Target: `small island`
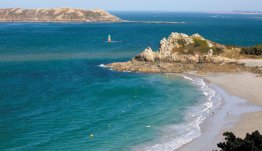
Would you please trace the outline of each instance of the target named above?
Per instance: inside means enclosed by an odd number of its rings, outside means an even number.
[[[7,9],[0,9],[0,22],[117,22],[121,21],[121,19],[103,10],[98,9],[92,10],[88,10],[72,8],[59,8],[37,9],[31,9],[13,8],[9,8]]]
[[[195,71],[201,74],[206,74],[206,72],[250,72],[262,75],[262,60],[258,58],[262,58],[262,46],[258,45],[253,47],[244,47],[228,46],[217,43],[206,39],[198,34],[194,34],[190,36],[186,34],[177,32],[172,34],[167,38],[163,38],[160,42],[160,46],[159,50],[155,52],[149,47],[129,61],[125,62],[119,62],[113,63],[106,65],[108,67],[118,71],[144,72],[147,73],[186,73],[191,71]]]

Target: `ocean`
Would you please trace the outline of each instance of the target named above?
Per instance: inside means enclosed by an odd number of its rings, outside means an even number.
[[[231,45],[248,46],[262,43],[262,15],[237,15],[194,13],[155,12],[111,12],[124,20],[180,22],[176,24],[122,23],[0,23],[0,150],[7,151],[25,151],[48,150],[79,151],[85,150],[92,151],[158,150],[173,150],[201,135],[199,124],[208,117],[214,108],[218,107],[221,102],[219,95],[199,78],[182,75],[164,74],[151,74],[120,72],[113,71],[103,67],[103,64],[119,61],[127,61],[149,46],[157,51],[161,38],[169,36],[171,32],[182,32],[188,34],[198,33],[211,40],[219,43]],[[109,33],[112,37],[113,43],[106,43]]]

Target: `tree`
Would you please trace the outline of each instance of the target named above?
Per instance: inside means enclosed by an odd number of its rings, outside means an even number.
[[[223,136],[225,136],[225,142],[221,142],[216,145],[220,148],[221,148],[221,151],[262,151],[262,135],[257,131],[256,131],[251,134],[247,133],[245,138],[243,139],[237,137],[231,132],[227,132],[223,133]]]

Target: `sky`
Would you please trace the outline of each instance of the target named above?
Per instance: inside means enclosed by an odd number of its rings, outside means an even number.
[[[262,0],[0,0],[0,8],[11,8],[15,7],[28,8],[42,8],[65,7],[71,7],[76,8],[91,9],[98,8],[111,11],[117,11],[121,10],[132,11],[262,11]]]

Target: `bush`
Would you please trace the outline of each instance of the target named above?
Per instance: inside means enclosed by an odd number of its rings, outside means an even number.
[[[200,52],[201,53],[205,53],[209,51],[209,49],[210,49],[206,40],[202,40],[199,38],[193,38],[194,42],[194,45],[195,49],[194,47],[195,50]]]
[[[199,38],[193,38],[195,48],[196,47],[208,47],[208,44],[206,40],[202,40]]]
[[[226,142],[221,142],[216,145],[220,148],[221,148],[221,151],[262,151],[262,135],[257,131],[256,131],[251,134],[247,133],[245,138],[244,139],[238,138],[231,132],[226,132],[223,134],[225,137]]]
[[[178,39],[177,42],[179,45],[185,46],[186,42],[185,39]]]
[[[210,48],[214,51],[213,52],[214,55],[221,54],[223,52],[222,48],[218,47],[214,47]]]
[[[262,45],[258,45],[256,46],[250,47],[246,47],[241,49],[241,54],[252,55],[261,56],[262,54]]]
[[[223,53],[223,49],[219,47],[215,46],[211,47],[209,47],[208,42],[199,38],[193,38],[193,43],[192,43],[185,45],[186,43],[187,42],[183,39],[178,39],[177,42],[180,45],[182,45],[182,48],[181,46],[178,48],[174,48],[173,47],[172,52],[178,52],[182,54],[193,54],[191,55],[198,54],[205,54],[211,49],[213,50],[213,54],[215,55]]]

